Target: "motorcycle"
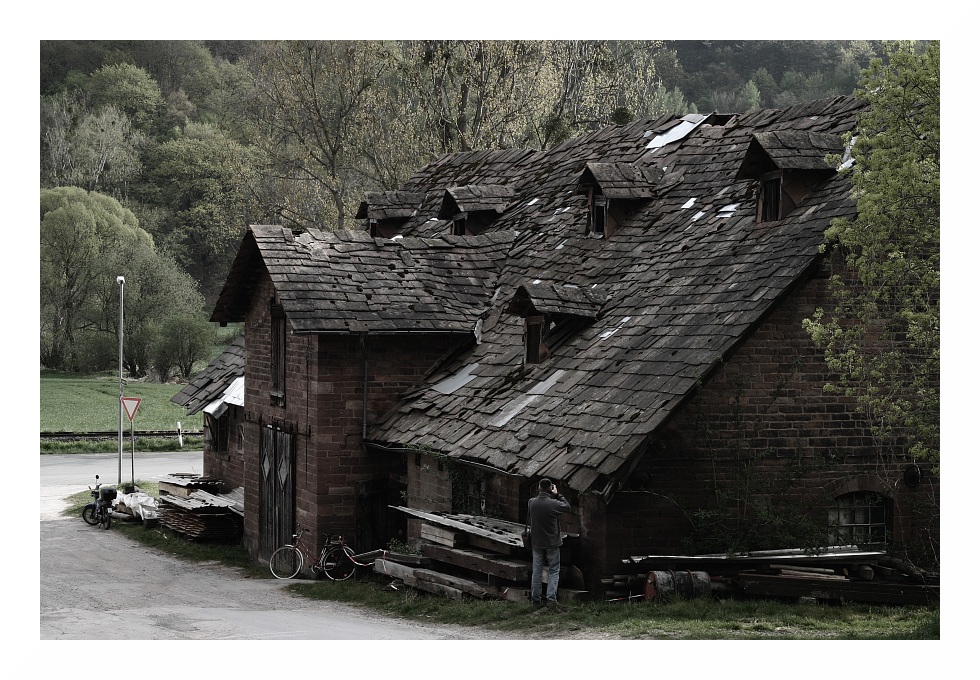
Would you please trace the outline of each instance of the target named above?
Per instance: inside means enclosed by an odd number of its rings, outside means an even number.
[[[82,511],[82,517],[85,522],[90,525],[98,525],[105,529],[109,529],[111,525],[111,515],[112,503],[117,495],[116,489],[112,487],[102,488],[98,475],[96,475],[96,484],[94,490],[90,485],[89,489],[94,501],[86,505]]]

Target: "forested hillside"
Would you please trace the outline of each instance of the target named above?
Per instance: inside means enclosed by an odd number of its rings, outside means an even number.
[[[41,149],[41,366],[69,370],[94,370],[114,365],[119,275],[126,276],[126,364],[131,376],[186,374],[210,342],[207,313],[222,284],[246,224],[275,223],[300,228],[358,228],[353,216],[365,191],[397,188],[416,169],[447,151],[515,147],[544,148],[601,126],[647,116],[698,111],[738,112],[853,92],[861,70],[885,47],[871,41],[531,41],[277,42],[251,41],[42,41],[40,45]]]

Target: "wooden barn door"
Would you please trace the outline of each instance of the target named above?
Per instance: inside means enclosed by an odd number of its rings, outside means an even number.
[[[260,558],[268,558],[275,549],[284,544],[290,542],[295,529],[295,469],[293,451],[293,436],[282,429],[266,426],[261,428],[260,464],[261,488],[259,524],[260,528],[259,544]]]

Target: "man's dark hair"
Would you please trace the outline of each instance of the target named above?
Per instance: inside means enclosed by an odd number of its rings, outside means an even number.
[[[552,484],[550,480],[546,478],[540,480],[539,485],[539,489],[544,490],[551,490]]]

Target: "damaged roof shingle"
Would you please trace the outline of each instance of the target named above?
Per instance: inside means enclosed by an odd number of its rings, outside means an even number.
[[[830,173],[797,210],[784,220],[758,224],[751,181],[738,174],[752,144],[790,168],[829,168],[823,159],[853,127],[859,102],[843,97],[793,107],[785,111],[755,111],[714,125],[707,119],[657,148],[649,148],[649,132],[672,129],[669,117],[604,128],[543,152],[449,155],[415,174],[410,189],[438,196],[443,187],[472,183],[513,185],[515,198],[491,227],[516,234],[496,282],[498,294],[483,319],[482,342],[432,373],[430,387],[465,372],[449,389],[417,389],[369,431],[369,439],[381,445],[426,445],[447,455],[528,477],[545,474],[576,489],[609,492],[651,435],[707,374],[806,272],[818,256],[830,218],[854,213],[847,181]],[[587,199],[576,191],[586,167],[623,176],[624,164],[633,165],[647,180],[665,174],[652,188],[654,195],[631,211],[613,236],[604,239],[589,238],[586,232]],[[527,312],[581,314],[590,320],[539,364],[523,366],[523,320],[511,313],[522,307]],[[404,228],[405,235],[431,232],[440,202],[429,199]],[[597,285],[605,297],[598,315],[595,301],[574,297]]]

